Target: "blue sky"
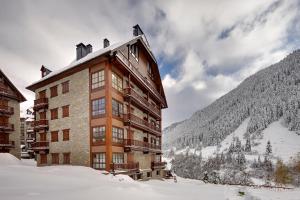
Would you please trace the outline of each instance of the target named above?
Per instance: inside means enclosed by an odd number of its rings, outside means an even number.
[[[34,94],[26,90],[26,86],[40,78],[39,68],[44,64],[53,70],[57,70],[69,64],[75,57],[75,45],[81,42],[93,44],[94,50],[101,49],[103,38],[107,38],[113,43],[130,38],[132,34],[132,26],[138,23],[142,28],[147,37],[153,51],[157,58],[169,106],[163,113],[163,126],[189,118],[196,111],[206,106],[235,87],[248,76],[278,61],[294,50],[299,48],[300,40],[300,31],[299,12],[300,4],[298,0],[253,0],[249,1],[231,0],[191,0],[139,1],[133,0],[73,1],[69,0],[37,1],[30,0],[24,1],[2,0],[0,10],[0,67],[15,83],[29,101],[22,104],[22,110],[33,104]]]

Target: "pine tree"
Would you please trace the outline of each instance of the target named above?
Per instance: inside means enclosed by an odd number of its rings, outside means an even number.
[[[251,152],[251,146],[250,137],[247,137],[246,142],[245,148],[245,152]]]
[[[272,147],[270,141],[267,142],[266,151],[266,155],[270,156],[268,155],[272,154]]]

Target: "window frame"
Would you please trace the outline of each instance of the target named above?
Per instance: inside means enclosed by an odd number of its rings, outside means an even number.
[[[93,153],[92,156],[92,167],[95,169],[102,170],[106,168],[106,153],[104,152],[99,152],[97,153]],[[98,156],[100,157],[97,157]]]
[[[124,143],[124,129],[119,127],[113,126],[112,127],[112,143],[115,145],[123,145]]]
[[[58,142],[59,140],[59,133],[58,135],[59,131],[51,131],[51,142]]]
[[[64,105],[66,106],[62,106],[62,118],[69,117],[70,114],[69,109],[70,106],[68,105]]]
[[[50,87],[50,98],[52,98],[58,96],[58,85],[57,85]]]
[[[121,76],[114,72],[112,72],[112,77],[111,75],[112,81],[112,88],[113,88],[118,91],[121,92],[123,92],[123,78]]]
[[[102,69],[91,73],[90,78],[91,89],[92,91],[101,89],[105,87],[105,71],[106,70]],[[96,73],[97,75],[98,76],[93,77]],[[95,83],[94,81],[95,79]]]
[[[106,140],[106,126],[104,125],[99,125],[101,126],[96,126],[92,127],[92,141],[93,145],[105,144]],[[100,140],[96,140],[95,133],[98,134],[99,134],[99,136]],[[98,130],[100,131],[96,132],[93,131],[97,129],[100,129]],[[102,136],[101,138],[101,134],[103,134]],[[103,129],[104,127],[104,131]]]
[[[51,153],[51,163],[55,165],[59,165],[59,153]]]
[[[124,153],[118,152],[113,152],[112,155],[112,162],[115,164],[124,164],[125,163],[124,158]]]
[[[63,134],[63,141],[69,141],[70,139],[70,129],[64,129],[62,130]]]
[[[99,98],[91,100],[91,114],[92,118],[97,118],[104,117],[106,114],[106,98],[104,97],[100,97],[102,98]],[[100,102],[96,105],[94,105],[94,101],[95,102],[98,101]],[[94,108],[98,108],[100,110],[94,110]]]
[[[61,82],[62,88],[62,94],[65,94],[69,92],[69,82],[71,81],[66,81],[62,83]]]
[[[70,157],[71,153],[69,152],[65,152],[67,153],[63,153],[63,164],[65,164],[69,165],[70,163]]]
[[[58,118],[58,108],[52,108],[54,109],[50,109],[51,116],[51,120],[59,119]]]
[[[112,115],[115,117],[122,118],[122,117],[124,113],[124,107],[123,103],[122,103],[119,101],[113,98],[112,99]],[[117,108],[114,107],[117,106]]]

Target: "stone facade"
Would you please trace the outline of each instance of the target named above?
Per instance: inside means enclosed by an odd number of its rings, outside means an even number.
[[[21,134],[20,127],[20,104],[18,101],[10,99],[8,103],[8,106],[10,106],[14,108],[14,114],[9,117],[9,123],[14,124],[14,131],[10,133],[8,133],[9,135],[9,139],[10,141],[14,141],[15,145],[15,147],[10,150],[10,153],[20,159],[21,154],[20,143],[20,132]]]
[[[46,117],[49,121],[49,130],[47,133],[47,140],[50,142],[49,147],[49,153],[47,159],[48,164],[51,165],[51,153],[59,153],[59,163],[63,163],[63,153],[70,153],[70,164],[75,165],[90,166],[90,145],[89,110],[89,70],[85,69],[77,73],[54,82],[35,91],[37,99],[40,91],[46,90],[46,95],[49,100]],[[51,98],[50,95],[50,88],[58,84],[58,96]],[[61,83],[66,81],[69,81],[69,92],[62,95],[62,88]],[[64,106],[69,104],[69,117],[62,118],[62,106]],[[50,110],[54,108],[58,108],[58,119],[51,120],[51,114]],[[58,142],[51,142],[51,131],[59,131],[58,136]],[[62,130],[70,128],[69,137],[69,141],[63,141],[63,135]],[[39,120],[39,115],[37,114],[35,119]],[[37,133],[37,141],[39,141],[40,137]],[[38,155],[38,164],[40,160],[40,155]]]

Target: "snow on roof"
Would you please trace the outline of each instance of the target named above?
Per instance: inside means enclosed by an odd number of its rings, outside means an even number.
[[[78,60],[76,60],[72,62],[67,66],[59,70],[52,72],[48,75],[35,82],[31,84],[31,86],[43,81],[52,77],[63,72],[79,65],[95,58],[109,52],[114,50],[118,48],[127,43],[131,42],[140,38],[142,38],[142,35],[140,35],[127,40],[124,40],[126,41],[116,43],[109,46],[88,54],[84,57]],[[30,87],[29,85],[28,87]]]

